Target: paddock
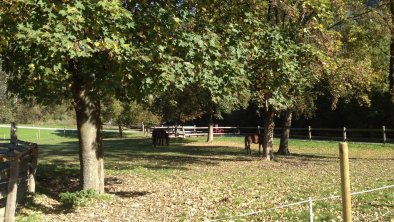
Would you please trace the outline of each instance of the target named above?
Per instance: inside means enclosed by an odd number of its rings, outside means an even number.
[[[65,134],[61,131],[41,130],[40,138],[33,142],[38,141],[40,147],[37,175],[36,194],[30,198],[18,214],[19,218],[37,217],[39,221],[85,221],[95,220],[126,221],[132,219],[138,221],[202,221],[206,220],[241,221],[309,221],[308,203],[281,208],[277,207],[306,200],[310,197],[314,199],[337,196],[341,193],[338,154],[338,141],[328,141],[290,140],[291,156],[277,156],[275,161],[262,161],[257,154],[258,144],[252,144],[252,155],[245,154],[243,137],[229,136],[216,138],[212,144],[205,143],[205,138],[172,138],[170,145],[154,149],[151,143],[151,138],[145,136],[140,132],[133,132],[120,139],[115,132],[104,133],[106,185],[106,191],[113,197],[108,200],[98,200],[87,206],[78,208],[74,211],[66,211],[59,202],[58,193],[78,190],[79,167],[78,152],[78,142],[75,134]],[[394,184],[394,144],[384,144],[349,143],[350,153],[350,175],[352,192],[368,190]],[[353,217],[354,221],[390,221],[394,216],[393,208],[394,202],[393,187],[363,194],[352,196]],[[313,202],[314,221],[340,221],[342,217],[340,197]],[[35,133],[35,129],[20,129],[19,134],[21,139]],[[278,148],[278,140],[275,140],[275,152]]]

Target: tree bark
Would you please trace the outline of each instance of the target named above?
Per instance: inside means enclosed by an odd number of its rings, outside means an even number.
[[[273,145],[274,129],[275,125],[274,120],[274,111],[271,107],[265,112],[264,119],[264,127],[263,138],[263,142],[262,147],[263,145],[263,151],[262,155],[263,159],[268,160],[272,160],[273,158]]]
[[[209,122],[208,127],[208,133],[207,142],[212,143],[213,141],[213,116],[211,113]]]
[[[291,110],[287,110],[285,114],[284,124],[282,129],[280,143],[278,154],[283,155],[288,155],[290,154],[288,144],[289,137],[291,124],[292,118],[292,112]]]
[[[103,183],[103,153],[101,137],[101,125],[99,113],[99,105],[93,102],[82,92],[75,106],[77,120],[77,124],[79,140],[80,161],[81,181],[81,185],[82,189],[92,189],[102,194],[104,190]]]
[[[73,73],[73,97],[74,101],[73,103],[76,114],[79,143],[80,171],[80,183],[82,189],[92,189],[99,193],[104,193],[104,160],[103,158],[104,154],[101,135],[102,125],[100,117],[100,101],[94,99],[89,95],[90,87],[90,83],[81,76],[79,74],[77,65],[74,61],[70,61],[69,66],[70,71]]]

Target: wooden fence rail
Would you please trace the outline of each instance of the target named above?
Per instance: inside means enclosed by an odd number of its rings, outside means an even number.
[[[15,221],[15,216],[16,206],[26,192],[35,192],[35,178],[37,166],[38,148],[37,144],[18,140],[16,132],[16,124],[11,127],[11,143],[0,143],[0,221],[9,222]]]
[[[310,126],[307,128],[291,128],[290,133],[290,138],[295,138],[313,140],[325,140],[348,141],[373,142],[380,142],[384,143],[389,142],[394,142],[394,129],[388,129],[384,126],[380,129],[371,129],[345,128],[347,127],[339,128],[314,128]],[[208,132],[208,127],[186,126],[157,126],[147,127],[145,126],[144,130],[145,134],[154,129],[165,129],[172,137],[186,137],[207,136]],[[214,126],[214,135],[218,136],[225,135],[245,135],[253,133],[261,133],[263,129],[262,126],[250,127]],[[281,128],[275,128],[275,137],[280,137]]]

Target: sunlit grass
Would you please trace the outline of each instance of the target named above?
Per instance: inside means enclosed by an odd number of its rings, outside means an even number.
[[[145,137],[140,133],[128,134],[126,138],[117,138],[117,133],[106,133],[104,137],[106,177],[110,180],[107,185],[108,192],[116,193],[120,192],[143,193],[143,197],[130,197],[129,202],[145,206],[133,215],[146,221],[177,220],[200,221],[206,218],[212,219],[232,217],[239,214],[253,212],[263,212],[247,217],[236,217],[230,220],[241,221],[307,221],[309,217],[308,204],[303,204],[282,209],[271,209],[278,206],[312,198],[316,199],[324,197],[340,195],[340,181],[338,151],[338,142],[290,140],[290,156],[276,156],[276,161],[269,162],[263,161],[257,156],[258,146],[253,143],[251,156],[246,155],[242,137],[216,137],[212,144],[206,142],[205,137],[172,139],[169,147],[152,147],[150,137]],[[68,132],[41,130],[37,139],[37,130],[21,129],[18,133],[20,139],[39,143],[38,193],[54,198],[61,192],[78,190],[79,165],[77,136],[75,132]],[[350,155],[350,175],[352,191],[359,191],[394,184],[394,144],[377,144],[349,143]],[[394,215],[390,214],[380,217],[394,207],[394,188],[352,197],[354,221],[389,221]],[[340,198],[314,202],[314,221],[337,221],[342,219]],[[42,213],[38,208],[31,212],[35,216],[40,215],[42,219],[55,218],[59,220],[70,217],[57,211]],[[118,211],[131,212],[125,204]],[[0,128],[0,136],[9,131]],[[117,206],[119,200],[114,198],[112,205]],[[57,185],[51,188],[44,186],[48,183]],[[277,150],[279,141],[275,140],[275,150]]]

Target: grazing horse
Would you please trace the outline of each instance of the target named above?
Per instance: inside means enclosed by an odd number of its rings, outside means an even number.
[[[154,129],[152,133],[152,139],[153,145],[154,147],[162,145],[164,145],[164,141],[167,146],[169,145],[169,136],[167,132],[163,129]]]
[[[259,153],[260,155],[260,150],[262,146],[263,140],[263,136],[256,133],[254,134],[245,136],[245,140],[244,138],[245,144],[245,149],[247,152],[247,154],[251,154],[251,145],[252,143],[257,144],[259,144]]]

